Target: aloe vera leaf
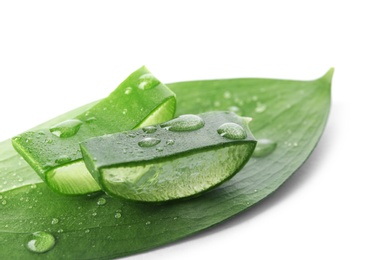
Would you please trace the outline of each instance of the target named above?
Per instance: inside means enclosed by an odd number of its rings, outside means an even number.
[[[79,259],[106,259],[134,254],[166,244],[198,232],[223,221],[245,210],[269,195],[285,182],[308,157],[317,143],[324,129],[330,108],[330,88],[333,69],[320,79],[310,81],[299,81],[264,79],[239,79],[181,82],[167,85],[177,94],[178,104],[178,114],[198,113],[232,107],[252,117],[251,128],[256,137],[262,139],[266,138],[277,143],[276,149],[266,157],[252,157],[245,167],[230,180],[212,191],[190,200],[160,205],[141,204],[111,198],[104,195],[80,198],[61,196],[50,191],[45,184],[28,185],[2,193],[0,205],[0,241],[2,245],[0,252],[0,258],[22,259],[27,258],[56,259],[60,258]],[[51,232],[55,237],[56,243],[53,249],[41,255],[34,254],[23,247],[28,236],[37,231]],[[22,176],[32,173],[18,168],[18,160],[13,157],[14,165],[0,174],[5,177],[16,171]],[[6,162],[5,158],[0,156],[0,166]],[[2,142],[0,151],[5,146]]]
[[[26,161],[15,151],[12,145],[11,138],[0,143],[0,189],[0,193],[8,190],[17,188],[22,186],[39,183],[43,181],[36,173]],[[33,128],[29,130],[31,131],[36,130],[44,128],[48,128],[65,120],[75,117],[81,113],[85,112],[99,102],[97,101],[73,110],[66,113]]]
[[[100,190],[99,186],[93,179],[86,168],[79,147],[79,143],[91,137],[132,129],[144,125],[167,121],[173,117],[175,110],[175,100],[173,92],[154,77],[144,66],[133,73],[123,82],[107,97],[83,113],[47,128],[26,132],[12,139],[13,146],[49,186],[54,190],[63,194],[86,194]]]
[[[184,115],[162,124],[148,127],[141,129],[97,137],[85,141],[80,144],[86,166],[106,193],[121,198],[138,201],[158,202],[172,200],[197,195],[216,186],[229,179],[242,168],[249,159],[256,145],[256,141],[248,128],[247,121],[232,112],[210,112],[197,115]]]

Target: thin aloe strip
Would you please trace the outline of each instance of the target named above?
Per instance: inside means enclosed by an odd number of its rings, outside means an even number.
[[[44,183],[32,183],[28,176],[34,176],[34,172],[20,164],[19,156],[11,148],[8,140],[0,144],[0,180],[9,182],[3,185],[0,202],[0,239],[3,250],[0,250],[0,259],[105,259],[131,255],[167,244],[215,225],[249,208],[274,192],[301,166],[311,153],[319,140],[326,123],[330,106],[330,89],[333,70],[330,70],[326,75],[316,80],[308,81],[298,81],[254,78],[180,82],[167,85],[176,93],[178,104],[177,115],[202,113],[207,111],[231,109],[253,118],[250,124],[252,133],[259,140],[261,145],[267,144],[267,154],[251,158],[244,168],[230,180],[213,190],[193,199],[160,205],[130,202],[101,195],[94,197],[72,197],[55,194]],[[34,233],[40,231],[51,233],[55,238],[56,243],[52,249],[43,254],[36,254],[23,247]],[[14,174],[25,181],[12,180]],[[73,118],[73,113],[67,118]]]
[[[85,167],[79,147],[80,142],[92,137],[131,129],[142,126],[166,121],[172,118],[175,112],[175,97],[172,91],[153,76],[145,67],[141,67],[120,84],[110,95],[83,113],[47,128],[26,132],[12,139],[13,146],[47,184],[54,190],[63,194],[75,195],[91,193],[100,190],[99,186],[94,180]]]
[[[256,145],[256,141],[248,127],[246,118],[242,118],[231,112],[210,112],[197,115],[184,115],[160,125],[151,126],[136,130],[97,137],[85,141],[80,144],[86,166],[104,191],[110,195],[136,201],[158,202],[184,198],[202,193],[222,183],[230,178],[242,168],[249,159]]]

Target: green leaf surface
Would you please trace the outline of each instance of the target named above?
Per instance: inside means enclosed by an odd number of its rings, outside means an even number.
[[[55,194],[36,178],[31,176],[34,172],[26,166],[7,141],[0,144],[0,176],[2,192],[0,196],[0,259],[104,259],[129,255],[172,242],[214,225],[233,216],[257,203],[277,189],[302,165],[316,145],[322,133],[328,116],[330,105],[330,88],[333,69],[320,79],[310,81],[297,81],[266,79],[235,79],[181,82],[168,85],[177,95],[177,114],[196,114],[213,110],[223,110],[227,109],[252,118],[251,129],[256,138],[271,140],[277,144],[275,150],[267,156],[259,157],[252,157],[245,167],[233,178],[216,189],[196,198],[165,204],[140,204],[112,198],[102,194],[86,197],[68,197]],[[52,249],[42,254],[36,254],[26,249],[25,245],[31,234],[39,231],[50,233],[55,237],[56,243]]]

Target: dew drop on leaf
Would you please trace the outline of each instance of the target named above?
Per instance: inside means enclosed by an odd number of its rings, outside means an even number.
[[[51,222],[51,224],[53,224],[54,225],[59,223],[59,219],[57,218],[53,218]]]
[[[74,136],[79,130],[83,122],[77,119],[71,119],[62,122],[50,128],[50,132],[54,135],[61,138],[66,138]]]
[[[170,139],[166,141],[166,144],[169,145],[174,145],[175,143],[175,141],[171,139]]]
[[[240,114],[240,108],[237,106],[230,106],[229,108],[228,106],[228,111],[233,112],[237,114]]]
[[[218,134],[223,137],[230,139],[237,140],[245,139],[247,136],[247,135],[244,129],[239,125],[235,123],[223,123],[217,130]]]
[[[160,81],[151,74],[149,73],[142,75],[139,79],[138,88],[142,90],[146,90],[151,89],[159,85],[160,83]]]
[[[96,121],[98,119],[95,117],[90,117],[86,119],[86,122],[89,123]]]
[[[28,241],[26,244],[26,248],[31,251],[37,253],[42,253],[46,252],[50,250],[54,247],[56,242],[54,236],[49,233],[41,231],[37,231],[39,232],[35,232],[29,236]]]
[[[160,143],[161,141],[160,139],[151,137],[147,137],[138,142],[138,145],[141,147],[152,147]]]
[[[258,102],[256,106],[255,111],[257,113],[261,113],[265,111],[267,107],[265,104],[261,103]]]
[[[161,123],[161,127],[166,129],[170,131],[177,132],[192,131],[197,130],[203,127],[205,123],[203,119],[196,115],[187,114],[189,115],[185,115],[179,116],[179,117],[169,121],[162,124]]]
[[[252,155],[254,157],[264,157],[270,154],[276,149],[277,145],[277,143],[269,139],[264,139],[266,138],[257,140],[257,143],[254,151]]]
[[[106,199],[104,198],[99,198],[97,202],[97,205],[101,206],[106,204]]]
[[[124,93],[127,95],[128,95],[132,92],[132,88],[130,87],[128,87],[126,88]]]
[[[157,131],[157,127],[155,126],[148,126],[141,129],[146,133],[151,134],[149,133],[153,133]]]

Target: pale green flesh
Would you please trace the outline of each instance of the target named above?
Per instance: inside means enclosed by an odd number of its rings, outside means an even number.
[[[128,199],[143,201],[164,201],[191,196],[204,191],[220,183],[231,176],[241,168],[243,163],[247,160],[253,150],[250,144],[240,144],[197,153],[158,162],[149,161],[141,165],[133,165],[101,169],[102,181],[106,191],[114,195]]]
[[[58,167],[49,172],[46,177],[49,185],[55,190],[63,194],[69,195],[74,194],[85,194],[95,192],[100,190],[100,186],[96,182],[92,176],[87,169],[83,161],[78,161],[73,163]],[[141,127],[156,123],[172,114],[172,109],[174,106],[175,99],[173,98],[164,103],[149,115],[142,123],[139,127]]]
[[[172,114],[174,114],[173,110],[175,107],[175,98],[172,98],[165,102],[155,110],[138,125],[135,129],[138,128],[147,126],[155,124],[158,122],[163,122],[167,118],[171,117]]]
[[[76,161],[76,162],[60,167],[56,168],[49,172],[46,177],[49,185],[57,191],[63,194],[84,194],[99,191],[100,187],[93,178],[87,169],[83,161]]]

